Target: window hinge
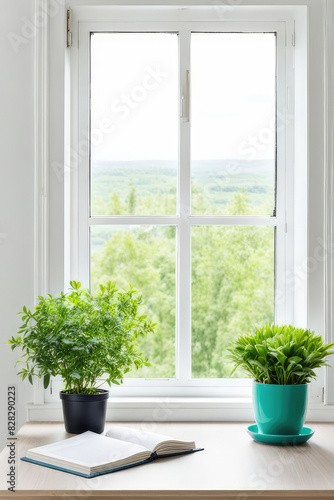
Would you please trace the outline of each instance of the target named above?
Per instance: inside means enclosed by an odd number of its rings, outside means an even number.
[[[68,48],[72,46],[72,40],[71,23],[71,9],[68,9],[67,12],[67,46]]]
[[[322,387],[322,403],[324,403],[325,398],[325,394],[324,387]]]

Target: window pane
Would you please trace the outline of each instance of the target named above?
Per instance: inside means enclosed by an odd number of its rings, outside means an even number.
[[[275,125],[276,105],[275,75],[276,71],[276,38],[274,34],[242,33],[194,33],[191,38],[191,110],[192,214],[272,215],[275,205],[276,123]],[[239,212],[235,211],[234,201],[240,193],[249,203]]]
[[[175,377],[175,329],[176,301],[175,297],[176,289],[175,279],[176,267],[176,230],[174,226],[94,226],[91,229],[91,289],[96,290],[100,282],[104,284],[109,280],[116,281],[117,288],[128,288],[129,283],[141,293],[146,309],[142,310],[153,322],[157,322],[158,326],[155,334],[140,340],[140,347],[148,357],[152,366],[133,371],[126,377],[171,378]]]
[[[178,151],[178,38],[176,34],[156,33],[94,33],[91,39],[91,215],[171,215],[176,213],[177,165]]]
[[[222,359],[228,344],[240,334],[252,330],[254,323],[261,324],[274,321],[274,227],[219,226],[197,226],[192,229],[192,377],[214,378],[230,377],[232,367]],[[236,372],[234,378],[246,375]]]

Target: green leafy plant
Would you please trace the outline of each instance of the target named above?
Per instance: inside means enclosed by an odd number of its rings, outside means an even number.
[[[97,381],[117,384],[121,383],[124,376],[133,366],[137,369],[144,365],[150,366],[148,359],[138,350],[137,338],[154,332],[155,324],[139,313],[139,308],[142,304],[142,299],[130,285],[130,290],[118,291],[115,283],[108,282],[106,286],[99,284],[99,291],[93,294],[89,290],[82,288],[80,282],[70,281],[71,289],[69,293],[62,293],[57,296],[38,297],[39,302],[32,312],[25,307],[21,313],[23,323],[16,338],[12,337],[7,343],[11,345],[12,350],[21,346],[24,360],[18,360],[25,365],[19,373],[23,380],[27,378],[33,384],[33,376],[43,377],[45,389],[49,384],[50,377],[60,375],[63,379],[66,392],[73,393],[87,394],[96,392]]]
[[[304,384],[309,382],[311,378],[316,378],[315,369],[323,366],[327,366],[325,358],[329,355],[334,354],[333,348],[334,344],[324,345],[322,337],[309,330],[286,325],[282,326],[267,324],[260,328],[256,328],[254,333],[239,336],[237,340],[231,343],[228,349],[229,353],[226,357],[234,363],[234,371],[239,367],[254,378],[257,382],[267,384]]]

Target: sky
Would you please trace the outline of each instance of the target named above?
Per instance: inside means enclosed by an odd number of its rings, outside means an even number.
[[[94,33],[91,39],[91,93],[92,161],[178,160],[179,88],[178,35],[162,33]],[[191,116],[191,159],[196,160],[241,159],[273,159],[275,148],[274,130],[275,98],[276,41],[274,34],[250,33],[192,33],[191,38],[190,73]]]

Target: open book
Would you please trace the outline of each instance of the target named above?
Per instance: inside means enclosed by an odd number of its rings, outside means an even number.
[[[22,460],[61,470],[88,478],[141,464],[147,463],[157,458],[191,453],[200,450],[195,448],[195,441],[188,442],[175,440],[167,436],[148,432],[126,427],[113,426],[103,435],[88,431],[79,435],[58,442],[28,450],[27,455]]]

